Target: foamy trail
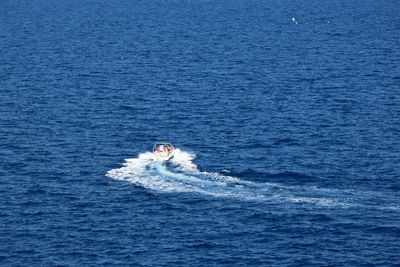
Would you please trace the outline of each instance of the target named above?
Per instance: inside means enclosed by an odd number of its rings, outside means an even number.
[[[217,173],[200,171],[194,161],[196,155],[176,148],[174,157],[169,163],[154,162],[152,159],[152,152],[141,153],[137,158],[126,159],[122,167],[108,171],[106,175],[111,178],[126,181],[151,190],[170,193],[187,192],[197,193],[217,197],[223,197],[249,201],[287,202],[298,203],[311,203],[318,206],[347,208],[356,207],[399,210],[400,204],[391,198],[380,197],[375,194],[373,198],[369,194],[365,194],[361,191],[356,192],[336,189],[319,188],[314,186],[292,186],[276,183],[260,183],[243,180],[236,177],[224,175]],[[381,205],[375,198],[382,199]]]
[[[257,199],[261,196],[252,195],[251,191],[247,192],[243,192],[243,190],[248,191],[244,185],[249,185],[253,183],[233,177],[221,175],[217,173],[201,172],[193,162],[195,155],[176,148],[174,157],[168,164],[152,161],[152,156],[150,152],[142,153],[136,158],[126,159],[121,168],[113,169],[107,172],[106,176],[115,179],[127,181],[143,187],[161,192],[193,192],[220,197],[232,197],[246,199]]]

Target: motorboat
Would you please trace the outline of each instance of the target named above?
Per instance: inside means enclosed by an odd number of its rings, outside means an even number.
[[[174,155],[174,148],[172,144],[163,142],[157,142],[159,143],[155,143],[153,147],[153,160],[156,161],[164,162],[170,160]]]

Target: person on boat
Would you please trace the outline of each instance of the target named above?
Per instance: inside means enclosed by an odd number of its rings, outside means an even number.
[[[164,152],[164,147],[162,144],[158,146],[157,149],[158,152]]]

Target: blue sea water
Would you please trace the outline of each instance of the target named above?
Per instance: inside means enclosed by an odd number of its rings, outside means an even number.
[[[0,8],[0,266],[400,266],[400,16],[400,3],[396,0],[335,1],[289,0],[150,0],[68,0],[2,0]],[[151,161],[150,152],[155,141],[169,141],[177,147],[174,159],[166,165]]]

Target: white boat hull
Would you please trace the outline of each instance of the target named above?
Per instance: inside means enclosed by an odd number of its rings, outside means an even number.
[[[172,157],[173,159],[173,153],[169,152],[171,153],[163,152],[153,152],[153,160],[156,161],[164,162],[170,160]]]
[[[158,142],[160,143],[155,143],[153,147],[153,160],[156,161],[164,162],[170,160],[174,155],[174,148],[172,144],[164,142]]]

